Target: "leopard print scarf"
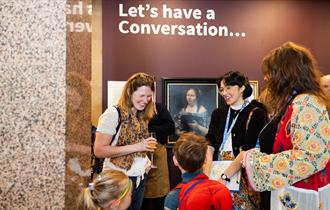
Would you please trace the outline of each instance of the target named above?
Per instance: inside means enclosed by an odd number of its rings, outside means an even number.
[[[118,141],[116,146],[120,146],[129,145],[137,143],[141,141],[149,136],[147,122],[143,121],[144,120],[140,119],[133,114],[123,110],[120,110],[121,114],[121,128],[119,134]],[[124,169],[129,170],[131,167],[135,157],[144,157],[146,154],[146,152],[136,152],[117,157],[111,158],[111,162],[116,166]]]

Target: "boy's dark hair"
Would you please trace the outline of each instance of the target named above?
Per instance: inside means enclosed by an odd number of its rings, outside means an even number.
[[[208,144],[204,137],[199,136],[192,132],[188,132],[181,135],[180,136],[178,140],[174,145],[173,150],[174,155],[178,162],[181,167],[186,171],[191,173],[196,171],[202,168],[203,165],[206,157],[207,147]]]

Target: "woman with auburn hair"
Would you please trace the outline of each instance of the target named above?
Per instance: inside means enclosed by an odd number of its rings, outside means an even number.
[[[114,170],[104,170],[94,179],[92,183],[89,183],[88,187],[84,188],[81,193],[78,199],[78,209],[83,210],[96,210],[100,209],[119,210],[124,210],[128,208],[131,204],[132,184],[131,180],[126,176],[123,172]]]
[[[153,152],[156,148],[156,141],[154,137],[149,137],[148,128],[148,123],[155,113],[155,103],[151,100],[155,89],[153,76],[143,73],[136,73],[128,79],[124,87],[117,106],[118,110],[114,107],[110,107],[100,116],[97,129],[94,147],[94,153],[96,157],[105,158],[103,167],[122,171],[132,180],[133,185],[132,200],[132,204],[129,209],[135,210],[139,210],[142,204],[145,187],[146,177],[146,173],[150,168],[150,161],[145,152]],[[116,127],[120,125],[117,133]]]
[[[259,136],[261,142],[273,141],[272,154],[259,152],[253,149],[239,154],[231,168],[227,169],[228,174],[234,173],[240,168],[242,163],[246,170],[251,186],[258,191],[272,191],[270,202],[264,209],[330,209],[329,199],[330,195],[330,135],[329,102],[320,86],[320,73],[316,65],[316,61],[309,50],[292,42],[288,42],[271,51],[262,61],[262,70],[267,81],[268,96],[275,111],[272,121],[279,119],[276,127],[269,129],[269,123],[262,131]]]

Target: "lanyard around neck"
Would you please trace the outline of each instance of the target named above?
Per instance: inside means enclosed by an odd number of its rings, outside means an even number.
[[[238,113],[231,123],[229,127],[229,124],[231,112],[231,108],[229,106],[229,109],[227,113],[225,128],[223,135],[223,140],[219,150],[221,152],[223,149],[227,140],[228,140],[228,138],[232,130],[232,129],[236,122],[241,111],[247,106],[249,102],[245,101]]]

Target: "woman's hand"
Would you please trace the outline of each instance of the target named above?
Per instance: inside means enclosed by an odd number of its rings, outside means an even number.
[[[226,185],[228,183],[220,177],[217,181],[224,185]]]
[[[188,123],[188,127],[189,126],[191,130],[200,132],[202,135],[206,135],[208,131],[208,128],[206,128],[199,124],[198,122],[194,120],[193,123]]]
[[[224,172],[225,176],[226,174],[228,178],[230,178],[239,171],[242,167],[242,163],[241,163],[243,159],[243,154],[244,156],[245,151],[241,151],[235,159],[230,165]]]
[[[101,158],[110,157],[117,157],[132,153],[139,152],[146,152],[144,151],[153,152],[156,148],[157,142],[155,138],[149,137],[145,139],[138,143],[126,145],[118,146],[113,146],[108,144],[111,142],[112,136],[105,134],[97,132],[96,133],[96,137],[94,147],[94,152],[96,156],[97,157]]]
[[[152,137],[147,137],[149,138],[144,139],[140,142],[136,144],[137,147],[139,151],[143,152],[146,151],[150,152],[154,152],[157,147],[157,143],[156,139]]]

